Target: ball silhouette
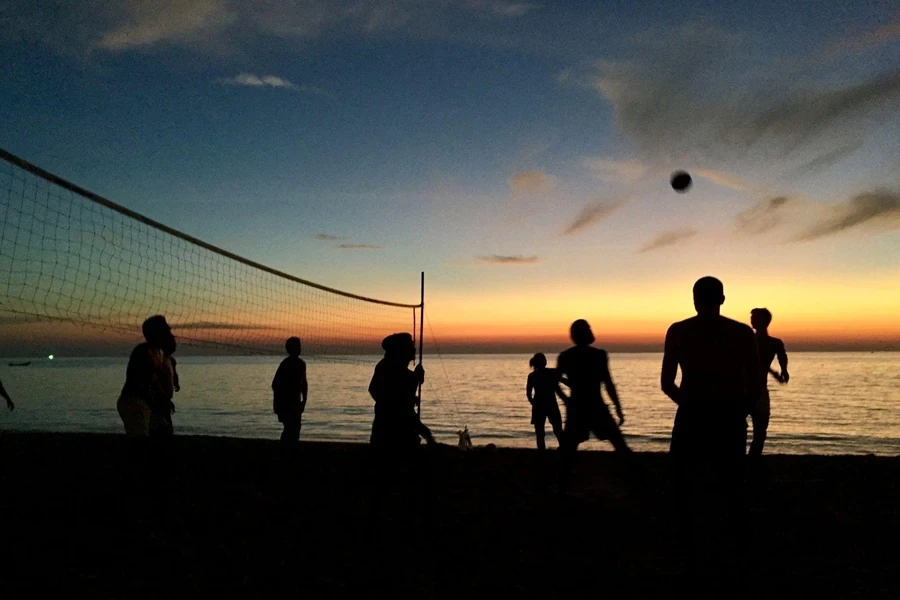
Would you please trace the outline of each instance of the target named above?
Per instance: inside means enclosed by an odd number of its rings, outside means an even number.
[[[673,189],[679,193],[686,193],[692,185],[692,178],[688,172],[679,170],[672,174],[670,182]]]

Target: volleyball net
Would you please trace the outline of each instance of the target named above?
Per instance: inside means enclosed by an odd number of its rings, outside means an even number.
[[[421,303],[406,304],[365,297],[306,281],[221,249],[155,221],[90,192],[0,149],[0,313],[38,320],[56,320],[129,334],[139,334],[142,321],[153,314],[165,315],[181,343],[253,354],[281,354],[287,337],[298,336],[303,340],[304,354],[325,359],[352,360],[354,356],[380,354],[380,340],[392,333],[405,331],[417,334],[416,320],[421,318]]]

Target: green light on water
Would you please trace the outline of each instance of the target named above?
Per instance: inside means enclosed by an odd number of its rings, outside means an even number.
[[[49,360],[53,360],[54,359],[54,355],[52,354],[51,353],[48,357]]]

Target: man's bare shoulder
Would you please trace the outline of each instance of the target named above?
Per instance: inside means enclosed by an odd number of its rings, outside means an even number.
[[[753,329],[748,325],[727,317],[719,316],[720,319],[724,326],[738,334],[745,335],[755,336]]]
[[[697,320],[697,316],[694,316],[674,323],[668,327],[667,335],[676,335],[682,331],[689,329],[694,326]]]

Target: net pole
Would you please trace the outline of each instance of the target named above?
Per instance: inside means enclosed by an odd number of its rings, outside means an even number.
[[[418,350],[419,356],[419,365],[421,365],[423,360],[423,343],[424,337],[423,333],[424,321],[425,299],[425,273],[421,271],[421,284],[420,307],[421,312],[419,322],[419,346]],[[418,391],[417,414],[421,417],[421,396],[422,386],[420,382]]]

